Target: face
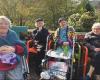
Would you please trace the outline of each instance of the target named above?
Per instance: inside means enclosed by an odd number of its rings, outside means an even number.
[[[5,36],[7,33],[9,29],[9,22],[3,19],[0,19],[0,36]]]
[[[62,21],[58,24],[62,27],[63,27],[67,26],[67,22],[64,20]]]
[[[92,28],[92,32],[97,35],[100,35],[100,28]]]
[[[38,27],[43,27],[44,25],[44,21],[38,21],[40,22],[35,22],[35,26]]]

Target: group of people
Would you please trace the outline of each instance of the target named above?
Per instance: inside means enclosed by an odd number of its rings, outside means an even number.
[[[45,27],[45,23],[43,19],[39,18],[35,20],[35,23],[36,29],[33,30],[32,34],[31,38],[32,36],[33,41],[37,46],[34,47],[39,47],[39,49],[35,52],[34,53],[36,54],[28,54],[27,49],[25,43],[19,39],[17,35],[14,31],[10,29],[11,25],[11,21],[5,16],[0,16],[0,80],[4,80],[8,79],[13,80],[23,80],[22,63],[21,57],[24,55],[28,56],[28,60],[30,72],[35,72],[39,77],[42,70],[41,66],[40,66],[42,62],[42,59],[44,59],[46,51],[47,37],[50,33]],[[100,80],[100,68],[99,70],[100,64],[100,23],[94,23],[92,27],[92,31],[86,34],[85,37],[86,46],[88,47],[89,51],[89,56],[91,59],[91,64],[89,72],[87,74],[86,80],[90,80],[91,77],[93,72],[95,72],[96,76],[96,80]],[[67,56],[71,56],[73,45],[73,40],[72,36],[69,35],[69,32],[75,32],[74,28],[70,27],[65,19],[66,18],[61,17],[60,19],[59,17],[58,23],[60,27],[55,31],[54,37],[57,38],[57,43],[56,43],[58,46],[56,50],[59,52],[62,51],[60,52],[64,51],[64,48],[66,48],[66,45],[69,50],[68,53],[70,54]],[[33,75],[34,77],[34,74]]]

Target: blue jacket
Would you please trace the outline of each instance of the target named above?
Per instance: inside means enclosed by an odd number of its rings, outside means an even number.
[[[25,43],[21,41],[18,37],[16,33],[17,32],[13,32],[15,31],[9,29],[9,30],[6,37],[2,38],[1,36],[0,39],[0,46],[7,45],[12,46],[19,45],[23,47],[24,49],[24,54],[27,58],[27,49],[25,44],[23,44]],[[19,56],[16,52],[18,59],[19,62],[20,60],[20,54]]]

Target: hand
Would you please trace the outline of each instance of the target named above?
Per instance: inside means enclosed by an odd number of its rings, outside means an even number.
[[[94,51],[98,52],[99,50],[100,52],[100,48],[95,48]]]
[[[3,53],[8,53],[15,52],[15,48],[12,46],[5,45],[0,47],[0,52]]]
[[[5,51],[7,48],[4,46],[6,45],[0,47],[0,52],[3,51]]]
[[[68,46],[69,44],[69,42],[63,42],[63,46]]]

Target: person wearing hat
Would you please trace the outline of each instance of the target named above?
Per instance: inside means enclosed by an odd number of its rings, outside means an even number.
[[[96,76],[96,80],[100,80],[100,23],[94,23],[92,27],[92,31],[91,31],[87,33],[86,32],[85,39],[87,48],[88,46],[89,52],[89,56],[91,59],[91,63],[90,68],[88,74],[87,72],[86,80],[92,80],[90,79],[94,71],[95,71]]]
[[[55,37],[57,40],[57,44],[56,42],[57,46],[56,44],[57,50],[62,52],[63,51],[64,51],[66,55],[67,53],[64,49],[66,47],[68,47],[68,54],[67,56],[70,57],[71,56],[73,43],[72,41],[73,37],[73,35],[71,34],[71,35],[70,37],[70,33],[72,33],[76,32],[75,31],[73,27],[68,26],[67,21],[66,22],[65,18],[61,17],[60,19],[59,17],[58,23],[60,27],[55,31]]]
[[[29,67],[32,67],[30,68],[34,67],[34,69],[37,75],[40,76],[41,70],[41,65],[40,67],[43,57],[44,59],[46,46],[47,38],[48,34],[49,34],[48,30],[44,27],[44,20],[41,18],[39,18],[35,20],[35,27],[37,27],[33,30],[32,35],[33,43],[37,44],[36,45],[35,47],[37,48],[37,52],[35,54],[31,54],[30,58],[29,59],[29,64],[30,62]],[[33,70],[32,68],[31,72]]]

